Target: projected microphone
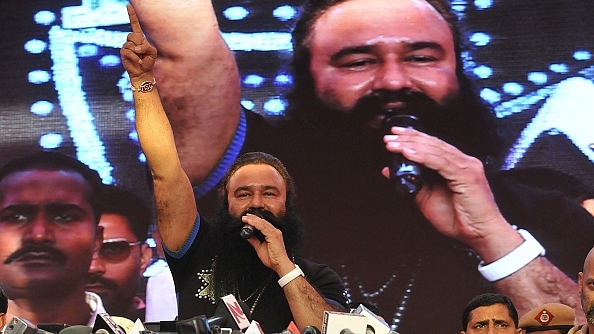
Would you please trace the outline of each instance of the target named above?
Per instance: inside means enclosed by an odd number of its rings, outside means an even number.
[[[421,188],[423,183],[422,174],[424,167],[407,159],[400,154],[392,154],[389,167],[390,171],[390,179],[394,181],[398,193],[405,194],[416,194]],[[423,128],[419,119],[414,113],[409,110],[393,110],[391,109],[386,112],[385,117],[382,123],[382,129],[385,134],[391,134],[390,128],[394,126],[407,128],[411,128],[416,130],[423,131]]]

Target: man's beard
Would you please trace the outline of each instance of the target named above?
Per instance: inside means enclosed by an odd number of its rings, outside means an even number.
[[[292,118],[305,128],[324,133],[324,139],[333,136],[343,139],[354,138],[355,142],[350,144],[369,142],[384,147],[381,138],[384,134],[381,129],[370,129],[367,125],[371,119],[386,113],[385,106],[396,102],[404,107],[396,112],[404,112],[411,113],[419,119],[425,133],[436,137],[456,147],[465,153],[485,161],[487,157],[497,158],[500,152],[499,142],[495,120],[489,108],[470,87],[462,86],[459,93],[449,95],[439,102],[432,99],[423,93],[406,91],[377,91],[360,98],[354,107],[346,110],[337,106],[330,105],[315,96],[311,99],[309,105],[298,104],[303,110],[291,110]]]
[[[305,235],[302,223],[293,209],[289,208],[283,217],[275,217],[271,212],[263,210],[248,210],[238,217],[231,216],[225,206],[219,213],[209,238],[209,249],[214,260],[212,281],[214,294],[217,299],[232,292],[239,299],[245,299],[273,278],[276,273],[262,264],[253,247],[240,236],[241,229],[246,224],[241,221],[241,217],[249,212],[257,215],[266,220],[282,232],[286,251],[289,257],[297,256],[304,244]],[[250,298],[249,303],[253,303],[254,298]],[[270,293],[270,286],[265,292]]]
[[[581,293],[581,299],[582,307],[585,313],[586,319],[588,323],[594,325],[594,305],[592,305],[588,306],[588,301],[585,295],[582,290]]]

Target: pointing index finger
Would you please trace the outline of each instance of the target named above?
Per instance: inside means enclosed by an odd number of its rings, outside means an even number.
[[[130,23],[132,30],[133,33],[138,33],[142,34],[143,33],[138,19],[134,9],[129,3],[126,7],[127,7],[127,11],[129,16]]]

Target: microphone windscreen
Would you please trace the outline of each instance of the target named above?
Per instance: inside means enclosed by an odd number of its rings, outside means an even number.
[[[92,328],[88,326],[82,325],[74,325],[65,328],[59,331],[59,334],[88,334],[92,333]]]
[[[37,328],[47,332],[58,334],[60,331],[70,326],[68,324],[60,323],[39,323],[38,325],[37,323]]]

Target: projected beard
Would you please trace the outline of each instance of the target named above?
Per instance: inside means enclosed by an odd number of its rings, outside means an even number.
[[[305,236],[302,222],[291,205],[287,205],[285,216],[276,217],[269,211],[258,209],[249,209],[239,217],[229,215],[228,205],[224,205],[220,210],[209,238],[209,249],[213,251],[211,255],[215,260],[213,267],[213,289],[216,299],[231,293],[238,299],[242,300],[251,307],[263,287],[266,286],[264,292],[259,300],[257,309],[259,313],[266,312],[274,312],[275,302],[269,302],[281,300],[282,290],[275,283],[276,273],[262,264],[253,247],[239,235],[244,224],[240,218],[247,213],[252,213],[264,219],[282,231],[285,248],[289,257],[293,258],[299,254],[304,244]]]
[[[323,132],[323,141],[334,136],[344,143],[339,146],[365,147],[364,152],[378,147],[384,151],[381,130],[368,128],[367,124],[370,119],[385,112],[385,106],[391,102],[401,102],[420,119],[426,133],[439,138],[455,146],[466,154],[476,157],[485,162],[490,158],[498,159],[503,152],[500,143],[500,136],[494,115],[490,109],[473,89],[467,78],[459,81],[459,94],[452,94],[439,102],[432,99],[421,92],[413,92],[409,90],[389,91],[382,90],[373,92],[360,98],[354,107],[348,110],[335,106],[328,105],[317,97],[312,89],[298,88],[289,96],[291,108],[289,114],[302,130]],[[343,141],[353,139],[353,144]],[[367,141],[368,147],[361,144]]]

